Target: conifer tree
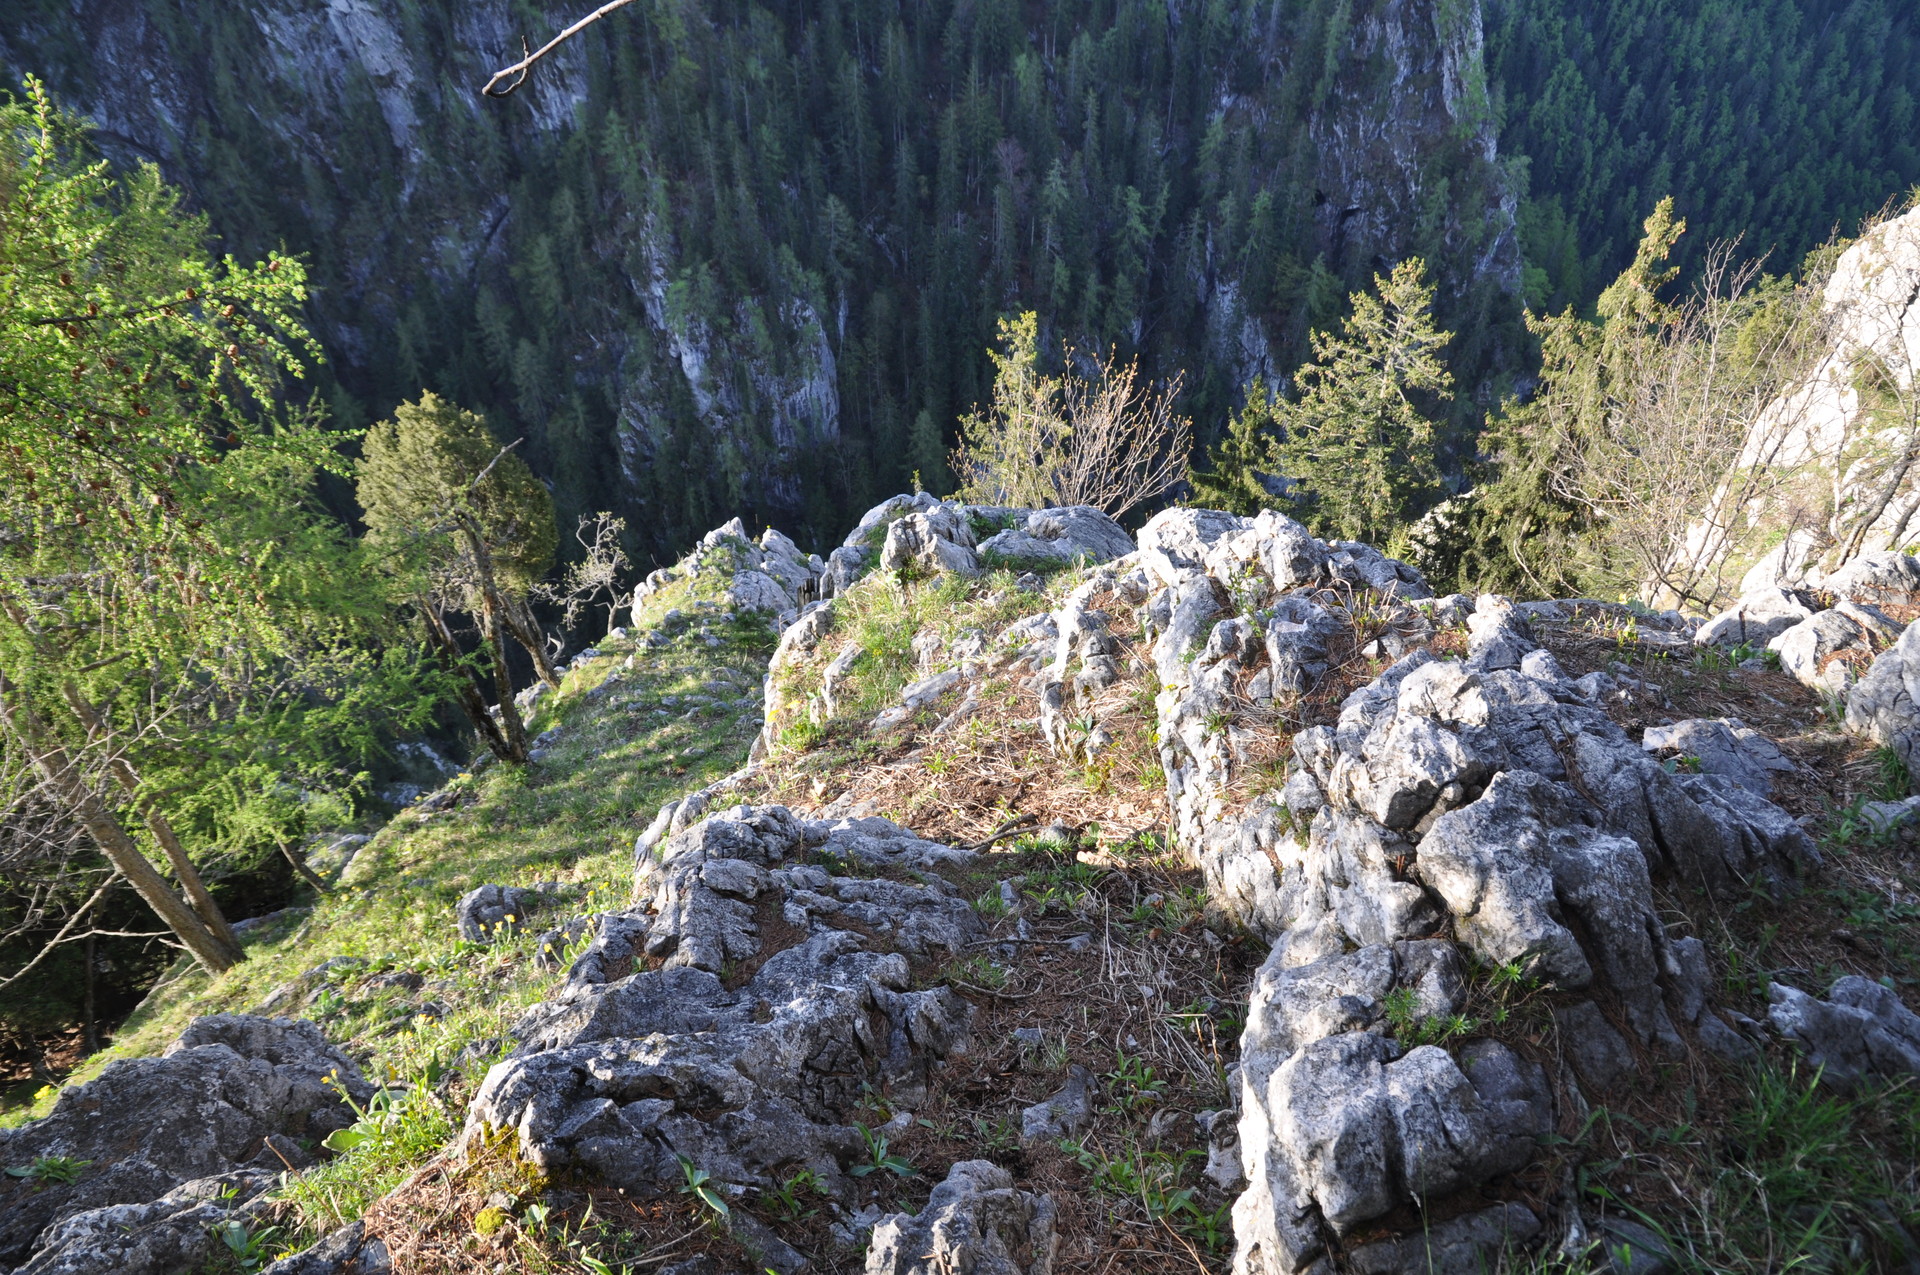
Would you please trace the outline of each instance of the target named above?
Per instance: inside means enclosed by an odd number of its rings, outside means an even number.
[[[1315,332],[1311,340],[1314,358],[1295,375],[1296,397],[1267,403],[1264,384],[1249,385],[1246,406],[1212,456],[1211,470],[1191,477],[1197,492],[1216,495],[1240,510],[1273,504],[1260,474],[1276,475],[1295,484],[1291,511],[1320,535],[1390,545],[1439,498],[1441,487],[1433,422],[1445,413],[1454,383],[1439,354],[1453,334],[1436,329],[1431,316],[1433,293],[1420,260],[1410,259],[1374,281],[1377,294],[1362,292],[1351,296],[1352,310],[1339,333]]]
[[[505,760],[526,760],[525,728],[515,705],[507,655],[509,636],[526,650],[542,680],[557,688],[558,678],[547,653],[545,635],[530,609],[528,595],[552,566],[557,540],[551,497],[523,460],[496,443],[480,417],[427,392],[369,431],[358,473],[358,498],[365,512],[369,543],[386,551],[402,587],[413,594],[431,643],[451,669],[465,667],[448,615],[454,610],[477,617],[489,654],[500,719],[497,726],[485,708],[482,688],[475,680],[462,684],[461,706],[490,748]]]
[[[303,373],[316,353],[297,316],[306,293],[302,263],[279,255],[252,266],[208,255],[205,219],[187,216],[151,164],[119,177],[88,153],[84,129],[31,80],[25,101],[0,103],[0,727],[6,754],[26,760],[39,782],[39,799],[87,834],[109,866],[102,888],[123,877],[201,965],[217,973],[244,956],[195,857],[221,838],[281,840],[294,832],[298,811],[269,812],[263,796],[309,786],[336,748],[314,724],[342,702],[341,684],[366,676],[370,688],[404,698],[405,674],[388,682],[355,646],[380,614],[337,524],[310,508],[314,473],[345,468],[331,437],[284,404],[285,379]],[[353,735],[363,723],[332,721]]]

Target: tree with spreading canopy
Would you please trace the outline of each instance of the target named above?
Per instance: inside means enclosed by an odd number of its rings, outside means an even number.
[[[205,220],[186,215],[151,164],[117,175],[88,152],[84,129],[30,79],[25,99],[0,102],[0,737],[33,781],[15,795],[85,833],[104,860],[96,882],[124,879],[204,968],[221,971],[245,955],[194,857],[264,840],[286,853],[304,818],[299,794],[352,788],[354,765],[378,751],[380,723],[423,720],[431,695],[404,650],[381,645],[384,612],[341,527],[311,504],[315,474],[345,469],[333,436],[282,395],[319,355],[299,320],[306,275],[299,260],[278,255],[248,266],[207,252]],[[34,929],[31,907],[8,917],[0,942]],[[84,938],[87,925],[73,917],[61,940]]]
[[[525,761],[528,748],[523,721],[516,707],[507,656],[509,637],[525,649],[541,679],[555,688],[560,683],[547,649],[547,638],[528,601],[553,563],[557,540],[551,497],[518,454],[496,442],[480,417],[428,392],[369,431],[358,471],[358,498],[366,515],[368,545],[385,553],[392,576],[419,612],[431,643],[450,672],[456,672],[461,706],[490,749],[504,760]],[[449,617],[456,611],[474,616],[479,623],[499,714],[497,722],[486,706],[483,678],[463,656]]]

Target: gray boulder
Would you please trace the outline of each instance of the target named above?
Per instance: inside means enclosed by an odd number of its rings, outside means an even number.
[[[287,1165],[307,1161],[296,1139],[311,1142],[352,1122],[354,1116],[331,1080],[363,1104],[373,1092],[352,1060],[332,1045],[310,1021],[219,1014],[197,1019],[158,1057],[116,1061],[93,1081],[64,1090],[49,1116],[0,1134],[0,1163],[15,1166],[54,1156],[88,1162],[72,1184],[0,1176],[0,1263],[25,1264],[40,1249],[57,1241],[58,1262],[46,1269],[86,1270],[101,1242],[133,1263],[137,1249],[163,1265],[182,1231],[166,1219],[206,1206],[206,1191],[183,1189],[195,1183],[258,1168],[269,1181]],[[116,1206],[131,1208],[123,1223],[148,1238],[122,1246],[120,1223],[99,1218],[59,1231],[48,1227]]]
[[[1642,747],[1649,753],[1690,759],[1699,773],[1723,776],[1758,796],[1770,797],[1774,775],[1792,773],[1797,769],[1772,741],[1737,719],[1689,719],[1666,726],[1648,727],[1643,734]]]
[[[1732,607],[1707,621],[1695,632],[1694,642],[1702,646],[1763,645],[1813,615],[1816,609],[1810,596],[1798,590],[1768,585],[1745,594]]]
[[[908,514],[889,524],[879,559],[880,567],[889,570],[914,570],[931,575],[950,573],[968,576],[979,575],[982,569],[974,544],[972,529],[961,506],[937,505],[927,511]]]
[[[1909,605],[1920,598],[1920,561],[1909,555],[1890,550],[1865,552],[1822,578],[1820,588],[1841,598],[1857,602]]]
[[[259,1197],[278,1180],[278,1175],[263,1168],[249,1168],[188,1182],[147,1203],[113,1205],[70,1215],[48,1227],[38,1240],[39,1252],[17,1270],[17,1275],[169,1275],[177,1271],[202,1269],[213,1263],[224,1247],[215,1229],[235,1225],[252,1228],[264,1225],[260,1215],[268,1211]]]
[[[536,891],[520,887],[486,884],[469,891],[456,904],[456,920],[462,937],[469,942],[488,945],[523,929],[530,914],[543,905],[545,899]]]
[[[1045,1195],[1018,1191],[1008,1170],[983,1160],[957,1162],[918,1214],[892,1214],[875,1223],[864,1269],[866,1275],[1051,1275],[1057,1244],[1052,1201]]]
[[[1920,783],[1920,706],[1920,634],[1920,622],[1908,626],[1895,643],[1876,658],[1868,670],[1848,691],[1845,722],[1847,730],[1893,749],[1906,764],[1910,777]]]
[[[981,556],[992,555],[1023,564],[1083,562],[1096,565],[1134,552],[1134,542],[1118,524],[1101,510],[1090,506],[1068,506],[1016,514],[1020,523],[987,539],[977,547]]]
[[[1774,1028],[1801,1046],[1811,1064],[1820,1069],[1822,1082],[1849,1089],[1865,1077],[1920,1074],[1920,1017],[1906,1007],[1891,988],[1852,974],[1835,981],[1825,1001],[1778,982],[1769,986],[1769,1019]]]
[[[312,1247],[280,1259],[265,1268],[261,1275],[387,1275],[392,1269],[392,1262],[385,1244],[377,1238],[366,1236],[363,1222],[356,1221],[333,1231]]]
[[[932,1065],[966,1048],[972,1008],[946,987],[915,991],[909,960],[942,960],[959,953],[982,932],[974,909],[928,873],[924,884],[828,872],[823,861],[918,871],[970,861],[968,853],[925,841],[882,819],[809,822],[780,807],[740,806],[673,833],[637,857],[634,918],[644,917],[643,968],[609,983],[572,979],[515,1025],[518,1050],[488,1073],[469,1109],[463,1142],[489,1127],[515,1129],[521,1154],[550,1172],[577,1172],[637,1194],[673,1194],[683,1180],[682,1155],[734,1189],[775,1185],[802,1167],[815,1171],[830,1192],[847,1195],[850,1167],[866,1153],[853,1113],[870,1087],[915,1102]]]
[[[1479,1275],[1508,1268],[1501,1258],[1521,1256],[1542,1231],[1541,1221],[1524,1205],[1513,1201],[1436,1223],[1424,1232],[1355,1246],[1348,1254],[1349,1269],[1357,1275]],[[1635,1275],[1646,1275],[1636,1267]]]
[[[1060,1091],[1041,1103],[1025,1108],[1022,1114],[1022,1140],[1030,1142],[1052,1140],[1078,1133],[1092,1118],[1095,1092],[1093,1074],[1083,1066],[1075,1063],[1069,1070],[1068,1079]]]
[[[1809,688],[1843,692],[1852,680],[1846,664],[1832,658],[1846,651],[1870,652],[1872,648],[1869,629],[1854,615],[1838,608],[1817,613],[1780,633],[1769,641],[1768,647],[1779,654],[1782,669]]]

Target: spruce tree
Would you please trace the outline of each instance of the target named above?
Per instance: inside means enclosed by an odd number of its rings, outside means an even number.
[[[1444,417],[1454,383],[1439,354],[1453,334],[1436,329],[1431,316],[1433,292],[1420,259],[1410,259],[1374,281],[1377,295],[1364,292],[1351,296],[1352,310],[1339,333],[1315,332],[1311,341],[1314,357],[1295,374],[1296,397],[1267,405],[1264,384],[1248,386],[1246,406],[1212,456],[1211,470],[1190,476],[1196,490],[1242,510],[1273,504],[1261,474],[1279,476],[1295,484],[1290,512],[1323,536],[1393,545],[1442,493],[1433,421]]]

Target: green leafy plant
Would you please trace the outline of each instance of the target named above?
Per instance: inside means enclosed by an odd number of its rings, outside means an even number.
[[[1121,1110],[1131,1111],[1158,1103],[1166,1093],[1167,1082],[1158,1076],[1155,1068],[1138,1056],[1128,1054],[1123,1050],[1116,1050],[1116,1066],[1104,1076],[1109,1090]]]
[[[1458,1013],[1443,1015],[1421,1015],[1417,1013],[1414,989],[1399,986],[1385,997],[1382,1006],[1391,1034],[1401,1043],[1411,1048],[1426,1045],[1439,1045],[1477,1030],[1480,1025],[1478,1020]]]
[[[1003,917],[1009,914],[1009,906],[998,889],[994,888],[982,893],[974,902],[974,909],[983,916],[995,918]]]
[[[867,1155],[867,1159],[849,1170],[850,1175],[857,1178],[865,1177],[876,1172],[885,1171],[901,1178],[915,1175],[917,1171],[910,1162],[890,1151],[888,1140],[886,1136],[865,1125],[855,1125],[862,1137]]]
[[[717,1219],[729,1216],[730,1209],[713,1185],[710,1173],[694,1164],[692,1160],[683,1155],[677,1155],[677,1159],[683,1175],[683,1181],[679,1189],[679,1193],[689,1195],[712,1212]]]
[[[819,1210],[817,1204],[809,1202],[825,1197],[825,1193],[820,1179],[812,1170],[803,1168],[777,1185],[760,1191],[760,1199],[779,1219],[790,1222],[798,1221],[815,1216]]]
[[[26,1165],[9,1167],[5,1171],[9,1176],[24,1179],[39,1186],[70,1185],[77,1181],[92,1161],[79,1159],[62,1155],[42,1155]]]
[[[208,1229],[221,1243],[228,1255],[240,1271],[249,1275],[262,1269],[272,1261],[274,1244],[282,1238],[282,1229],[276,1226],[254,1228],[239,1218],[228,1218],[211,1224]]]

